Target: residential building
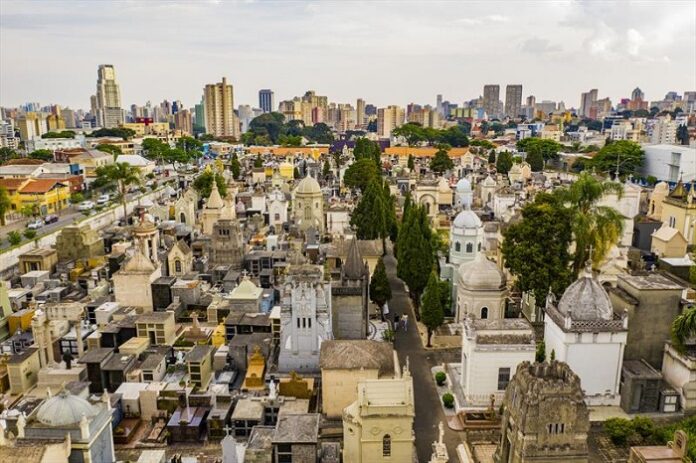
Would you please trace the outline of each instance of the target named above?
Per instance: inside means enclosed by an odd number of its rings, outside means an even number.
[[[660,117],[653,121],[653,124],[648,126],[650,141],[653,144],[657,144],[676,145],[676,135],[679,124],[668,115],[665,116]]]
[[[238,119],[234,112],[234,105],[233,86],[227,83],[227,79],[223,77],[221,82],[206,85],[204,89],[204,100],[206,132],[217,137],[230,137],[239,138],[239,124]]]
[[[186,109],[183,109],[174,114],[174,125],[175,129],[189,135],[193,135],[193,123],[192,116],[190,110]]]
[[[505,116],[512,118],[518,118],[521,112],[522,93],[523,89],[521,84],[516,85],[506,85],[505,112]]]
[[[274,111],[275,106],[274,103],[274,92],[269,89],[260,89],[259,92],[259,106],[264,113],[268,113]]]
[[[499,110],[500,86],[498,85],[489,84],[484,86],[483,93],[483,107],[489,119],[499,116]]]
[[[43,113],[29,112],[17,119],[16,123],[20,134],[20,139],[25,142],[34,138],[35,137],[39,137],[48,131],[48,128],[45,116]]]
[[[31,208],[34,213],[40,215],[52,214],[68,207],[68,203],[70,196],[70,184],[55,178],[39,178],[17,179],[7,178],[5,179],[0,179],[0,185],[5,187],[9,194],[11,203],[10,208],[14,211],[21,211],[26,208]]]
[[[356,128],[361,129],[364,127],[366,118],[365,109],[365,99],[358,98],[356,104]]]
[[[555,361],[549,363],[536,363],[524,362],[518,365],[516,373],[506,391],[502,407],[503,411],[500,443],[494,455],[494,462],[499,463],[529,463],[533,462],[556,463],[590,463],[587,439],[590,428],[588,407],[583,399],[583,392],[581,380],[567,364]]]
[[[102,127],[109,128],[117,127],[124,122],[124,115],[121,106],[121,100],[120,89],[116,79],[114,66],[109,64],[105,64],[98,67],[98,74],[96,98],[96,115],[98,124]]]
[[[642,147],[645,153],[644,161],[643,165],[640,169],[640,174],[645,177],[653,176],[659,180],[671,182],[678,182],[680,179],[686,183],[696,180],[696,147],[671,144],[660,144],[652,145],[643,143]]]
[[[390,138],[392,130],[400,126],[404,123],[405,113],[404,109],[398,106],[392,105],[385,108],[379,108],[377,115],[377,135],[381,138]]]
[[[581,102],[578,116],[585,117],[590,117],[591,110],[595,105],[597,101],[598,91],[597,89],[593,89],[588,92],[581,93]]]

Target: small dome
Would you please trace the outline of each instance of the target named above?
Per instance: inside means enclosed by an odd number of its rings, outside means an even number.
[[[475,228],[480,228],[482,225],[482,223],[478,216],[472,210],[466,209],[457,214],[455,218],[453,224],[455,228],[466,228],[470,229]]]
[[[295,191],[296,194],[321,194],[321,189],[319,184],[317,180],[310,175],[308,175],[300,181]]]
[[[156,225],[153,223],[148,215],[145,215],[140,221],[134,228],[133,230],[136,235],[145,235],[153,233],[157,230]]]
[[[63,391],[57,395],[49,398],[39,406],[36,417],[42,423],[47,425],[56,427],[73,425],[79,423],[83,416],[91,417],[97,414],[97,409],[86,400],[80,397],[73,395],[66,391]]]
[[[608,294],[599,282],[594,278],[590,269],[586,269],[580,277],[566,289],[558,304],[558,310],[564,315],[570,315],[571,319],[576,320],[613,320],[613,309]]]
[[[460,193],[467,192],[471,192],[472,190],[471,182],[467,179],[467,178],[463,177],[457,182],[456,187],[456,191]]]
[[[505,286],[506,282],[505,276],[495,263],[486,258],[480,251],[474,260],[461,264],[458,271],[459,277],[459,284],[462,288],[472,290],[500,290]]]

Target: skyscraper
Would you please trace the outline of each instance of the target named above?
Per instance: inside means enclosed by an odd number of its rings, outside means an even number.
[[[121,103],[120,90],[116,80],[114,66],[107,64],[98,66],[98,75],[96,99],[96,119],[99,126],[107,128],[113,128],[124,122],[123,112],[121,108]]]
[[[593,89],[588,92],[581,93],[581,103],[579,111],[579,115],[583,117],[590,117],[590,113],[592,108],[596,105],[598,93],[598,89]]]
[[[222,82],[211,84],[207,84],[204,89],[204,98],[206,133],[219,137],[233,137],[237,138],[240,136],[238,119],[234,112],[233,87],[223,76]]]
[[[511,118],[515,118],[520,115],[522,96],[522,84],[516,85],[507,85],[506,88],[505,111],[505,116]]]
[[[401,107],[392,105],[385,108],[379,108],[377,112],[377,133],[379,137],[385,138],[389,138],[393,129],[400,126],[404,123],[405,111]]]
[[[274,92],[269,89],[261,89],[259,92],[259,106],[265,114],[274,110]]]
[[[356,105],[356,128],[362,129],[365,123],[365,100],[358,98]]]
[[[492,118],[497,117],[499,100],[500,86],[498,85],[489,84],[484,86],[483,97],[483,105],[484,109],[487,114],[488,118]]]
[[[638,87],[636,87],[632,92],[631,96],[631,100],[644,100],[644,92]]]

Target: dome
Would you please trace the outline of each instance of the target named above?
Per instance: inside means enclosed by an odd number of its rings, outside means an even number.
[[[591,269],[585,269],[582,275],[566,289],[558,304],[558,309],[561,314],[570,316],[573,320],[613,320],[613,309],[608,294],[599,282],[593,277]]]
[[[70,393],[64,390],[57,395],[49,398],[39,406],[36,417],[42,423],[47,425],[56,427],[73,425],[79,423],[83,416],[91,417],[97,414],[97,409],[86,400]]]
[[[149,215],[145,215],[135,227],[133,230],[136,235],[145,235],[154,233],[157,229],[155,224],[151,221]]]
[[[478,216],[472,210],[466,209],[458,213],[453,222],[454,227],[459,228],[480,228],[482,225],[482,223]]]
[[[458,271],[459,277],[459,286],[465,289],[476,290],[499,290],[505,286],[506,280],[505,276],[495,263],[486,258],[482,253],[478,253],[475,260],[461,264]]]
[[[463,177],[457,182],[456,187],[456,191],[460,193],[465,192],[471,192],[472,190],[471,182],[470,182],[467,178]]]
[[[296,194],[321,194],[321,189],[319,184],[317,180],[310,175],[308,175],[300,181],[295,191]]]

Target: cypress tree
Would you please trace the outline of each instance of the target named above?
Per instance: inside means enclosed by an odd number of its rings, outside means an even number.
[[[382,258],[380,258],[370,281],[369,289],[371,301],[380,307],[380,309],[391,299],[392,295],[384,263]]]
[[[423,298],[422,309],[422,321],[427,329],[427,347],[431,347],[431,337],[434,330],[441,326],[444,321],[444,312],[441,304],[439,279],[434,271],[431,270]]]
[[[350,223],[355,228],[358,239],[365,240],[370,240],[384,238],[387,234],[385,205],[383,195],[382,180],[377,178],[372,178],[358,204],[352,214]]]
[[[401,229],[398,240],[398,255],[397,274],[408,286],[416,307],[420,305],[420,296],[427,283],[429,274],[432,268],[433,260],[430,238],[431,233],[427,221],[427,216],[422,206],[412,206]],[[422,226],[425,222],[427,230]]]

